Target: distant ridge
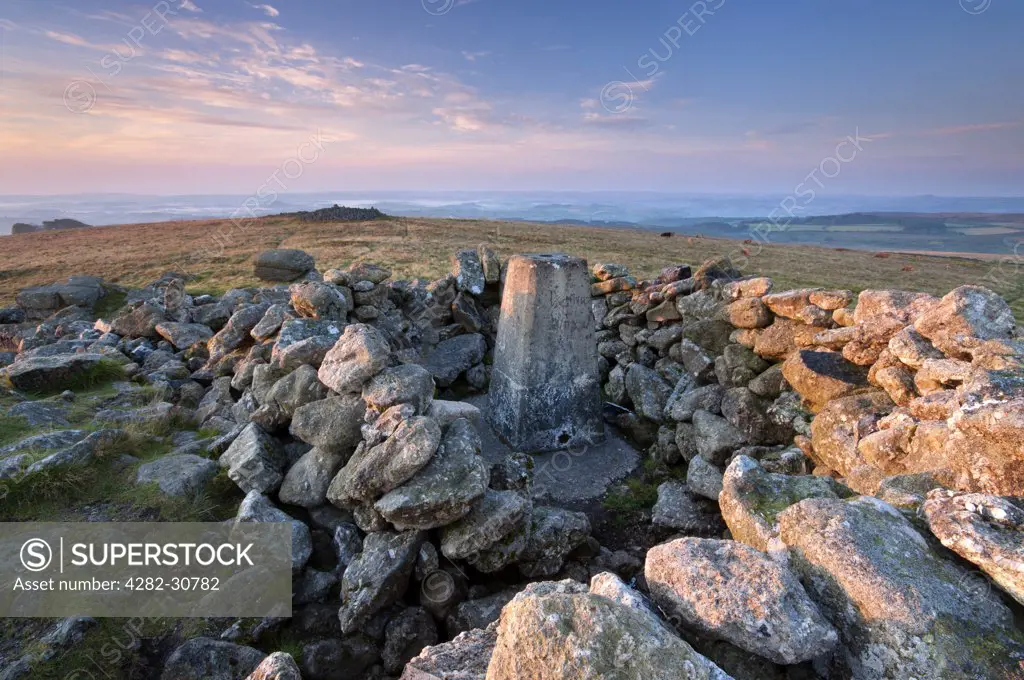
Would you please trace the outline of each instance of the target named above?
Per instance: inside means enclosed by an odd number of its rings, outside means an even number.
[[[90,225],[74,219],[66,218],[60,218],[58,219],[45,221],[40,225],[36,225],[25,223],[16,223],[12,225],[11,232],[13,234],[35,233],[45,231],[90,228]]]

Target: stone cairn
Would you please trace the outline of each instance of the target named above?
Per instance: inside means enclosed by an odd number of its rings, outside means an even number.
[[[158,389],[162,402],[129,412],[108,409],[98,422],[187,416],[216,435],[139,467],[139,479],[174,495],[200,491],[221,468],[245,494],[235,522],[291,522],[295,613],[290,621],[265,621],[246,633],[234,625],[221,640],[193,638],[167,658],[163,678],[196,678],[201,661],[233,658],[233,677],[450,679],[648,678],[1000,678],[1021,672],[1024,644],[1012,611],[1024,599],[1024,350],[1024,341],[1006,302],[986,288],[964,285],[941,298],[900,290],[774,290],[770,278],[742,276],[727,259],[667,267],[654,281],[639,281],[621,264],[595,263],[588,282],[583,261],[565,256],[517,256],[504,266],[487,246],[457,252],[450,275],[436,281],[391,281],[389,269],[366,263],[320,273],[302,251],[271,251],[256,258],[255,275],[284,285],[232,290],[219,297],[187,295],[180,275],[170,274],[135,292],[113,318],[94,322],[89,308],[114,288],[88,276],[19,293],[19,307],[0,310],[0,358],[22,414],[41,412],[21,391],[61,388],[103,361],[117,361],[132,380]],[[675,538],[637,557],[598,545],[586,513],[534,504],[531,458],[519,452],[494,465],[486,464],[477,428],[489,425],[462,397],[490,388],[490,423],[518,451],[543,451],[600,436],[599,398],[605,420],[623,431],[659,465],[685,471],[685,479],[661,484],[652,520]],[[0,448],[0,481],[49,467],[90,464],[94,435],[40,461]],[[304,641],[300,660],[232,643],[284,627]]]

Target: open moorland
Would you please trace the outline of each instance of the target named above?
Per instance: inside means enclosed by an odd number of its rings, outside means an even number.
[[[20,288],[51,283],[74,274],[92,275],[129,286],[144,284],[175,268],[190,276],[189,292],[221,293],[229,288],[256,285],[250,264],[255,253],[272,248],[304,249],[326,267],[345,267],[360,260],[390,265],[396,278],[437,278],[450,270],[450,254],[463,247],[487,243],[503,258],[517,252],[565,251],[595,261],[627,261],[638,276],[654,276],[668,261],[697,264],[710,257],[727,254],[744,273],[770,275],[781,288],[816,286],[840,287],[858,291],[869,288],[895,288],[941,294],[966,283],[984,285],[1001,294],[1011,305],[1018,319],[1024,319],[1024,278],[1019,275],[1020,258],[984,256],[943,256],[861,251],[675,235],[669,239],[651,231],[513,222],[399,218],[347,223],[308,223],[280,216],[234,223],[229,219],[130,225],[18,235],[0,238],[0,304],[10,304]]]

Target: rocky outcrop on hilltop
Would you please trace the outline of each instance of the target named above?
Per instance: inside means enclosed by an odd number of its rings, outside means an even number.
[[[303,251],[267,251],[254,260],[254,275],[271,284],[209,296],[189,295],[183,277],[171,274],[125,296],[124,307],[95,320],[95,303],[114,288],[88,277],[20,292],[17,307],[0,310],[8,409],[23,433],[0,447],[0,481],[15,492],[39,473],[98,465],[126,431],[173,431],[174,449],[147,461],[126,461],[136,482],[178,499],[214,490],[220,479],[237,489],[235,521],[292,523],[293,616],[288,620],[236,621],[217,637],[193,637],[155,663],[165,678],[593,678],[836,679],[1013,677],[1024,665],[1024,635],[1014,621],[1024,596],[1024,448],[1024,341],[1006,302],[983,287],[962,286],[942,297],[894,290],[775,290],[770,278],[742,276],[726,258],[665,268],[654,280],[641,280],[617,263],[595,263],[587,308],[595,325],[606,420],[647,453],[650,468],[664,470],[650,516],[652,543],[594,536],[600,512],[536,497],[534,459],[521,453],[493,459],[480,410],[465,400],[489,386],[502,290],[502,263],[490,247],[460,249],[449,274],[435,281],[395,281],[387,267],[366,263],[321,272]],[[27,652],[14,663],[26,678],[40,659]],[[110,387],[98,397],[75,396],[99,382]],[[273,647],[281,639],[294,641],[292,657]]]
[[[301,211],[294,213],[286,213],[281,216],[295,217],[305,222],[334,222],[365,221],[383,219],[388,216],[375,208],[357,208],[336,205],[312,211]]]

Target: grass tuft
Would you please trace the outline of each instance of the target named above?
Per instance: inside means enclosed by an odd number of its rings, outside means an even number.
[[[0,414],[0,447],[19,440],[31,433],[33,429],[25,419],[20,417],[4,414]]]
[[[123,292],[111,290],[95,304],[93,311],[95,318],[109,320],[115,316],[120,309],[124,306],[127,299],[127,294]]]
[[[172,446],[168,441],[139,436],[127,432],[105,443],[88,465],[46,470],[5,482],[6,487],[0,487],[0,521],[77,521],[90,506],[102,505],[114,521],[170,521],[193,522],[219,521],[233,517],[242,498],[241,492],[222,470],[211,482],[204,493],[185,498],[170,497],[161,492],[156,484],[137,485],[135,481],[138,463],[124,464],[123,455],[130,455],[140,459],[140,463],[166,454]]]
[[[92,391],[112,382],[125,379],[124,365],[112,359],[103,358],[74,378],[63,383],[57,388],[36,392],[32,396],[41,397],[51,396],[69,390],[77,393]]]
[[[644,481],[636,478],[632,478],[625,481],[625,488],[608,494],[603,502],[603,506],[608,510],[615,513],[635,513],[650,510],[657,501],[657,484]]]

